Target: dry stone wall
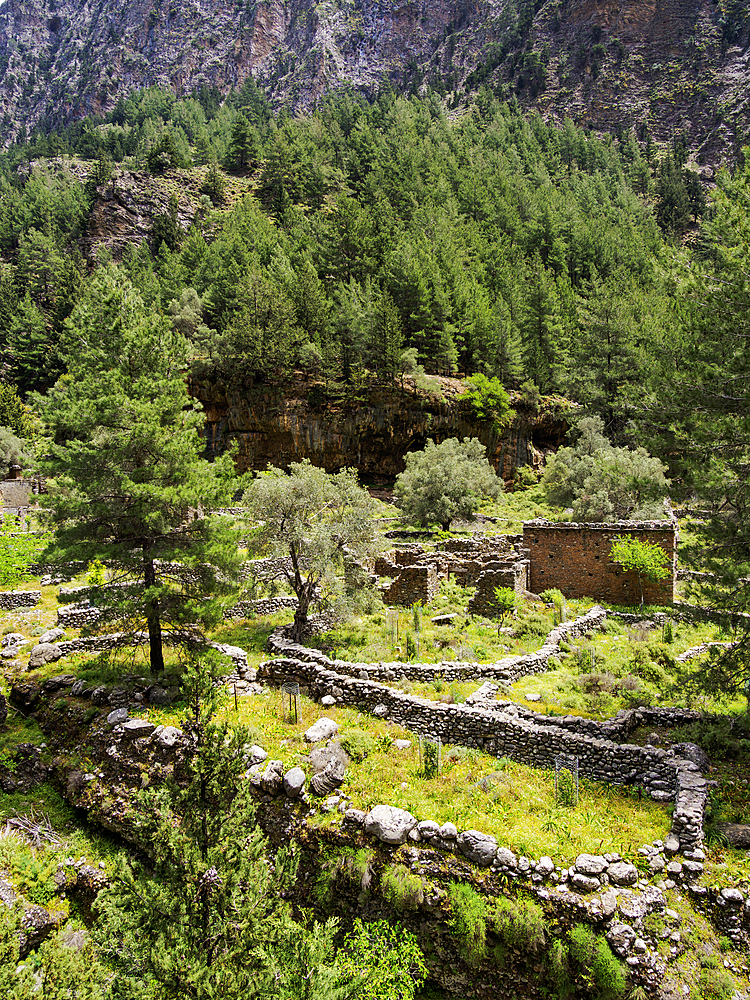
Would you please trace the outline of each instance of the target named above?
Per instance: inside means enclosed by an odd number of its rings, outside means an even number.
[[[636,523],[628,521],[598,524],[554,523],[540,520],[525,523],[523,535],[530,562],[530,590],[537,594],[552,588],[560,589],[568,598],[587,597],[616,604],[640,604],[641,599],[638,578],[634,572],[625,572],[610,560],[611,545],[616,535],[623,535],[662,546],[670,559],[671,574],[663,581],[643,581],[643,594],[646,604],[672,604],[675,597],[676,566],[678,531],[676,522],[670,521]]]
[[[35,590],[31,591],[10,591],[0,592],[0,609],[5,610],[13,610],[33,607],[38,603],[41,598],[41,591]]]
[[[295,644],[281,628],[269,638],[269,648],[284,657],[262,664],[257,676],[278,683],[293,677],[316,698],[328,697],[397,722],[416,733],[448,743],[474,746],[495,756],[506,756],[532,766],[553,769],[556,756],[562,753],[577,756],[581,773],[592,780],[637,786],[657,801],[674,800],[673,831],[685,849],[700,845],[708,786],[695,761],[649,745],[642,747],[622,742],[640,724],[678,724],[694,720],[697,714],[677,709],[640,709],[625,711],[604,723],[573,717],[547,717],[489,699],[474,699],[474,704],[447,705],[408,695],[383,685],[402,679],[429,681],[440,677],[447,681],[492,676],[505,682],[546,669],[550,657],[557,653],[560,642],[583,634],[603,624],[607,611],[596,606],[586,616],[553,628],[538,652],[489,664],[453,663],[431,664],[393,663],[363,664],[329,660],[322,652]]]

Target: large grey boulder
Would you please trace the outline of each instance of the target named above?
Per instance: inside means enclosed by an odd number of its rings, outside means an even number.
[[[270,795],[276,795],[280,793],[283,787],[283,762],[279,760],[270,760],[267,765],[260,779],[260,783],[263,790]]]
[[[313,725],[308,728],[304,734],[304,738],[307,742],[314,743],[328,739],[337,733],[339,728],[337,723],[329,718],[325,717],[321,717]]]
[[[39,638],[38,643],[43,644],[53,643],[64,636],[65,632],[62,628],[53,628],[43,633]]]
[[[296,798],[301,794],[304,789],[306,778],[305,773],[300,767],[294,767],[285,773],[283,780],[283,786],[285,794],[291,798]]]
[[[601,884],[598,878],[594,876],[588,876],[576,871],[571,875],[570,880],[573,887],[579,892],[583,894],[594,892],[601,888]]]
[[[606,938],[612,949],[619,957],[623,958],[629,954],[636,940],[636,933],[630,925],[617,921],[613,921],[610,925],[606,933]]]
[[[633,864],[626,862],[617,862],[612,864],[608,867],[607,872],[610,882],[618,886],[627,886],[634,885],[638,879],[638,873],[636,868]]]
[[[608,866],[608,862],[604,857],[587,854],[581,854],[576,858],[575,867],[578,872],[584,875],[591,876],[597,876],[604,872]]]
[[[122,732],[124,737],[130,740],[134,740],[145,737],[151,736],[156,727],[154,724],[143,719],[129,719],[122,724]]]
[[[62,656],[62,651],[59,646],[54,645],[50,643],[40,643],[31,650],[29,661],[29,669],[34,669],[56,661]]]
[[[157,728],[154,735],[158,743],[165,748],[171,748],[183,735],[182,730],[173,726],[162,726]]]
[[[29,641],[20,633],[8,633],[0,639],[0,648],[4,649],[16,647],[27,643]]]
[[[733,847],[744,849],[750,849],[750,825],[734,823],[723,823],[717,825],[718,831],[726,837],[728,843]]]
[[[407,839],[409,832],[416,826],[418,821],[411,813],[393,806],[383,804],[374,806],[367,815],[365,822],[365,828],[367,833],[388,844],[403,844]]]
[[[107,724],[114,727],[115,726],[124,723],[128,717],[128,708],[117,708],[109,713],[106,720]]]
[[[263,762],[268,758],[268,754],[263,748],[256,744],[252,744],[248,753],[248,764],[251,766]]]
[[[487,835],[475,830],[469,830],[460,833],[457,839],[458,846],[462,854],[475,864],[488,868],[494,861],[497,850],[496,838],[491,835]]]
[[[507,848],[503,847],[499,847],[496,852],[496,863],[502,867],[515,870],[517,866],[517,859],[514,853]]]

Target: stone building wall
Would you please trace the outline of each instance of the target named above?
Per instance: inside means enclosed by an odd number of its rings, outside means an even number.
[[[439,591],[439,579],[435,565],[417,565],[404,567],[391,585],[382,590],[383,600],[388,604],[406,606],[410,606],[417,602],[428,605]]]
[[[669,557],[671,572],[666,579],[656,582],[643,579],[643,595],[645,603],[668,604],[674,602],[678,531],[676,522],[621,522],[594,524],[559,523],[532,521],[524,524],[524,544],[529,554],[530,566],[529,590],[538,594],[550,588],[558,588],[567,598],[586,597],[618,604],[641,604],[638,574],[624,571],[610,560],[611,544],[618,534],[661,545]]]
[[[509,588],[520,596],[528,587],[528,562],[524,560],[509,560],[503,563],[490,563],[475,581],[475,592],[468,604],[468,610],[471,614],[492,617],[497,615],[494,591],[496,587]]]

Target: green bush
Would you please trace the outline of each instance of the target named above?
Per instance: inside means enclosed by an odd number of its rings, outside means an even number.
[[[535,953],[542,951],[546,942],[547,930],[542,907],[530,900],[522,899],[516,900],[500,897],[488,914],[490,926],[506,945],[516,948],[522,948]]]
[[[569,938],[569,956],[576,982],[585,984],[599,1000],[617,1000],[624,995],[627,983],[626,975],[622,964],[615,956],[604,938],[596,935],[588,925],[578,924],[572,928]],[[576,996],[581,991],[577,989]]]
[[[697,990],[692,991],[694,1000],[730,1000],[736,989],[736,985],[732,976],[724,969],[704,969],[700,972],[697,985]]]
[[[486,919],[486,900],[468,883],[449,883],[447,891],[451,914],[449,925],[457,941],[460,954],[471,965],[479,964],[485,953],[487,924]]]
[[[548,953],[549,971],[556,996],[563,1000],[567,1000],[574,995],[574,985],[571,978],[569,963],[569,948],[562,940],[556,939],[552,943]]]
[[[377,750],[378,746],[376,737],[358,728],[347,729],[341,736],[340,741],[342,746],[353,761],[360,763],[368,756]]]
[[[372,874],[371,863],[375,853],[369,848],[358,849],[346,847],[325,855],[321,861],[319,874],[313,890],[313,896],[320,905],[326,907],[332,903],[337,882],[341,881],[355,884],[360,889],[367,890],[371,883]]]
[[[414,874],[405,866],[400,864],[391,866],[384,871],[381,880],[381,890],[386,901],[397,910],[417,910],[424,900],[424,888],[422,880],[419,876]]]

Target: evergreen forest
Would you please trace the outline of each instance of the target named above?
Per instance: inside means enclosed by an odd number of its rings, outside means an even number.
[[[559,128],[482,88],[465,111],[448,111],[438,95],[402,96],[385,86],[372,102],[342,89],[302,116],[274,107],[251,80],[225,99],[205,88],[185,100],[154,87],[119,100],[110,114],[85,118],[58,132],[35,131],[0,154],[0,472],[16,463],[49,476],[47,558],[81,563],[80,582],[101,597],[100,626],[145,617],[151,651],[150,680],[173,684],[176,656],[162,653],[162,628],[184,639],[251,645],[256,668],[285,612],[274,606],[272,625],[230,622],[226,607],[240,594],[239,563],[275,524],[273,556],[312,536],[319,557],[291,555],[301,624],[349,536],[372,534],[376,507],[347,470],[331,477],[307,464],[255,478],[243,498],[256,517],[239,527],[210,513],[229,510],[251,478],[235,476],[232,450],[205,463],[198,385],[241,394],[260,388],[305,395],[311,409],[356,408],[382,388],[441,398],[451,378],[462,381],[477,416],[503,430],[518,410],[563,415],[574,432],[538,486],[509,495],[525,519],[540,496],[592,521],[603,497],[583,495],[594,474],[617,482],[605,499],[610,517],[658,517],[667,491],[689,531],[681,561],[700,570],[693,593],[722,611],[750,612],[750,163],[743,154],[705,183],[681,134],[658,147],[647,132],[600,136],[567,120]],[[71,957],[53,936],[31,965],[21,963],[15,910],[0,933],[0,981],[17,1000],[28,1000],[69,960],[82,997],[266,996],[275,1000],[444,997],[430,982],[415,936],[334,916],[335,887],[367,902],[376,867],[378,889],[414,926],[428,891],[400,862],[386,869],[370,850],[298,847],[288,826],[277,837],[289,844],[270,861],[255,819],[273,799],[248,791],[261,729],[233,729],[228,687],[220,700],[218,666],[185,653],[172,697],[181,707],[149,709],[163,733],[179,723],[196,753],[152,785],[144,768],[135,830],[150,857],[117,859],[109,888],[96,906],[94,940]],[[524,958],[549,996],[625,997],[627,972],[600,935],[575,922],[562,933],[526,898],[487,901],[463,880],[440,895],[467,969]],[[661,638],[638,652],[630,620],[579,646],[560,646],[562,666],[586,678],[611,677],[613,686],[579,693],[571,711],[598,717],[662,696],[691,709],[691,698],[737,696],[748,674],[750,631],[740,616],[715,627],[732,660],[711,659],[696,696],[672,647],[672,620],[662,613]],[[435,605],[473,647],[450,647],[458,662],[525,655],[566,618],[565,597],[556,589],[530,610],[511,592],[490,637],[459,603],[457,582],[448,580]],[[331,657],[378,640],[372,662],[394,657],[399,625],[376,600],[360,640],[347,625],[317,640]],[[395,756],[391,735],[339,704],[354,763],[377,759],[366,780]],[[114,703],[83,710],[54,686],[48,715],[65,739],[80,722],[110,740]],[[692,968],[695,1000],[733,994],[714,985],[734,981],[716,961]],[[485,764],[472,749],[446,761],[479,802]],[[117,203],[133,218],[127,246],[97,228],[101,206]],[[522,803],[535,793],[511,788],[512,760],[492,761],[490,813],[505,790]],[[115,657],[71,660],[92,686],[122,670]],[[257,709],[265,722],[280,710],[261,688],[239,701],[234,677],[234,715]],[[629,830],[623,856],[639,881],[658,876]],[[464,507],[412,516],[412,522],[443,527],[477,507],[473,494]],[[423,627],[419,601],[407,609],[406,659],[414,659]],[[270,723],[279,766],[300,749],[275,716]],[[65,749],[83,782],[99,780],[85,746]],[[539,821],[551,839],[568,820],[556,797]],[[469,691],[415,688],[404,677],[402,691],[458,703]],[[124,572],[112,587],[118,616],[107,619],[104,564]],[[715,632],[674,622],[684,651]],[[277,596],[279,587],[259,577],[241,596]],[[314,820],[326,832],[343,811],[338,801]],[[522,690],[531,702],[549,698],[538,676]],[[628,809],[641,809],[641,789],[617,788]],[[671,931],[655,924],[642,932],[669,948]],[[434,777],[415,737],[419,782]],[[432,445],[406,468],[438,465]],[[646,836],[664,847],[668,829],[655,821]],[[666,574],[651,550],[641,572]],[[53,683],[62,666],[49,662],[37,676]],[[486,494],[498,499],[500,487],[488,466]],[[435,636],[433,654],[442,664],[449,644]],[[312,696],[301,703],[311,722],[319,710]],[[649,994],[632,980],[629,996],[641,999]],[[459,442],[448,446],[455,479]],[[745,951],[731,974],[746,975]],[[736,732],[722,738],[728,761]],[[299,883],[305,864],[317,881]]]

